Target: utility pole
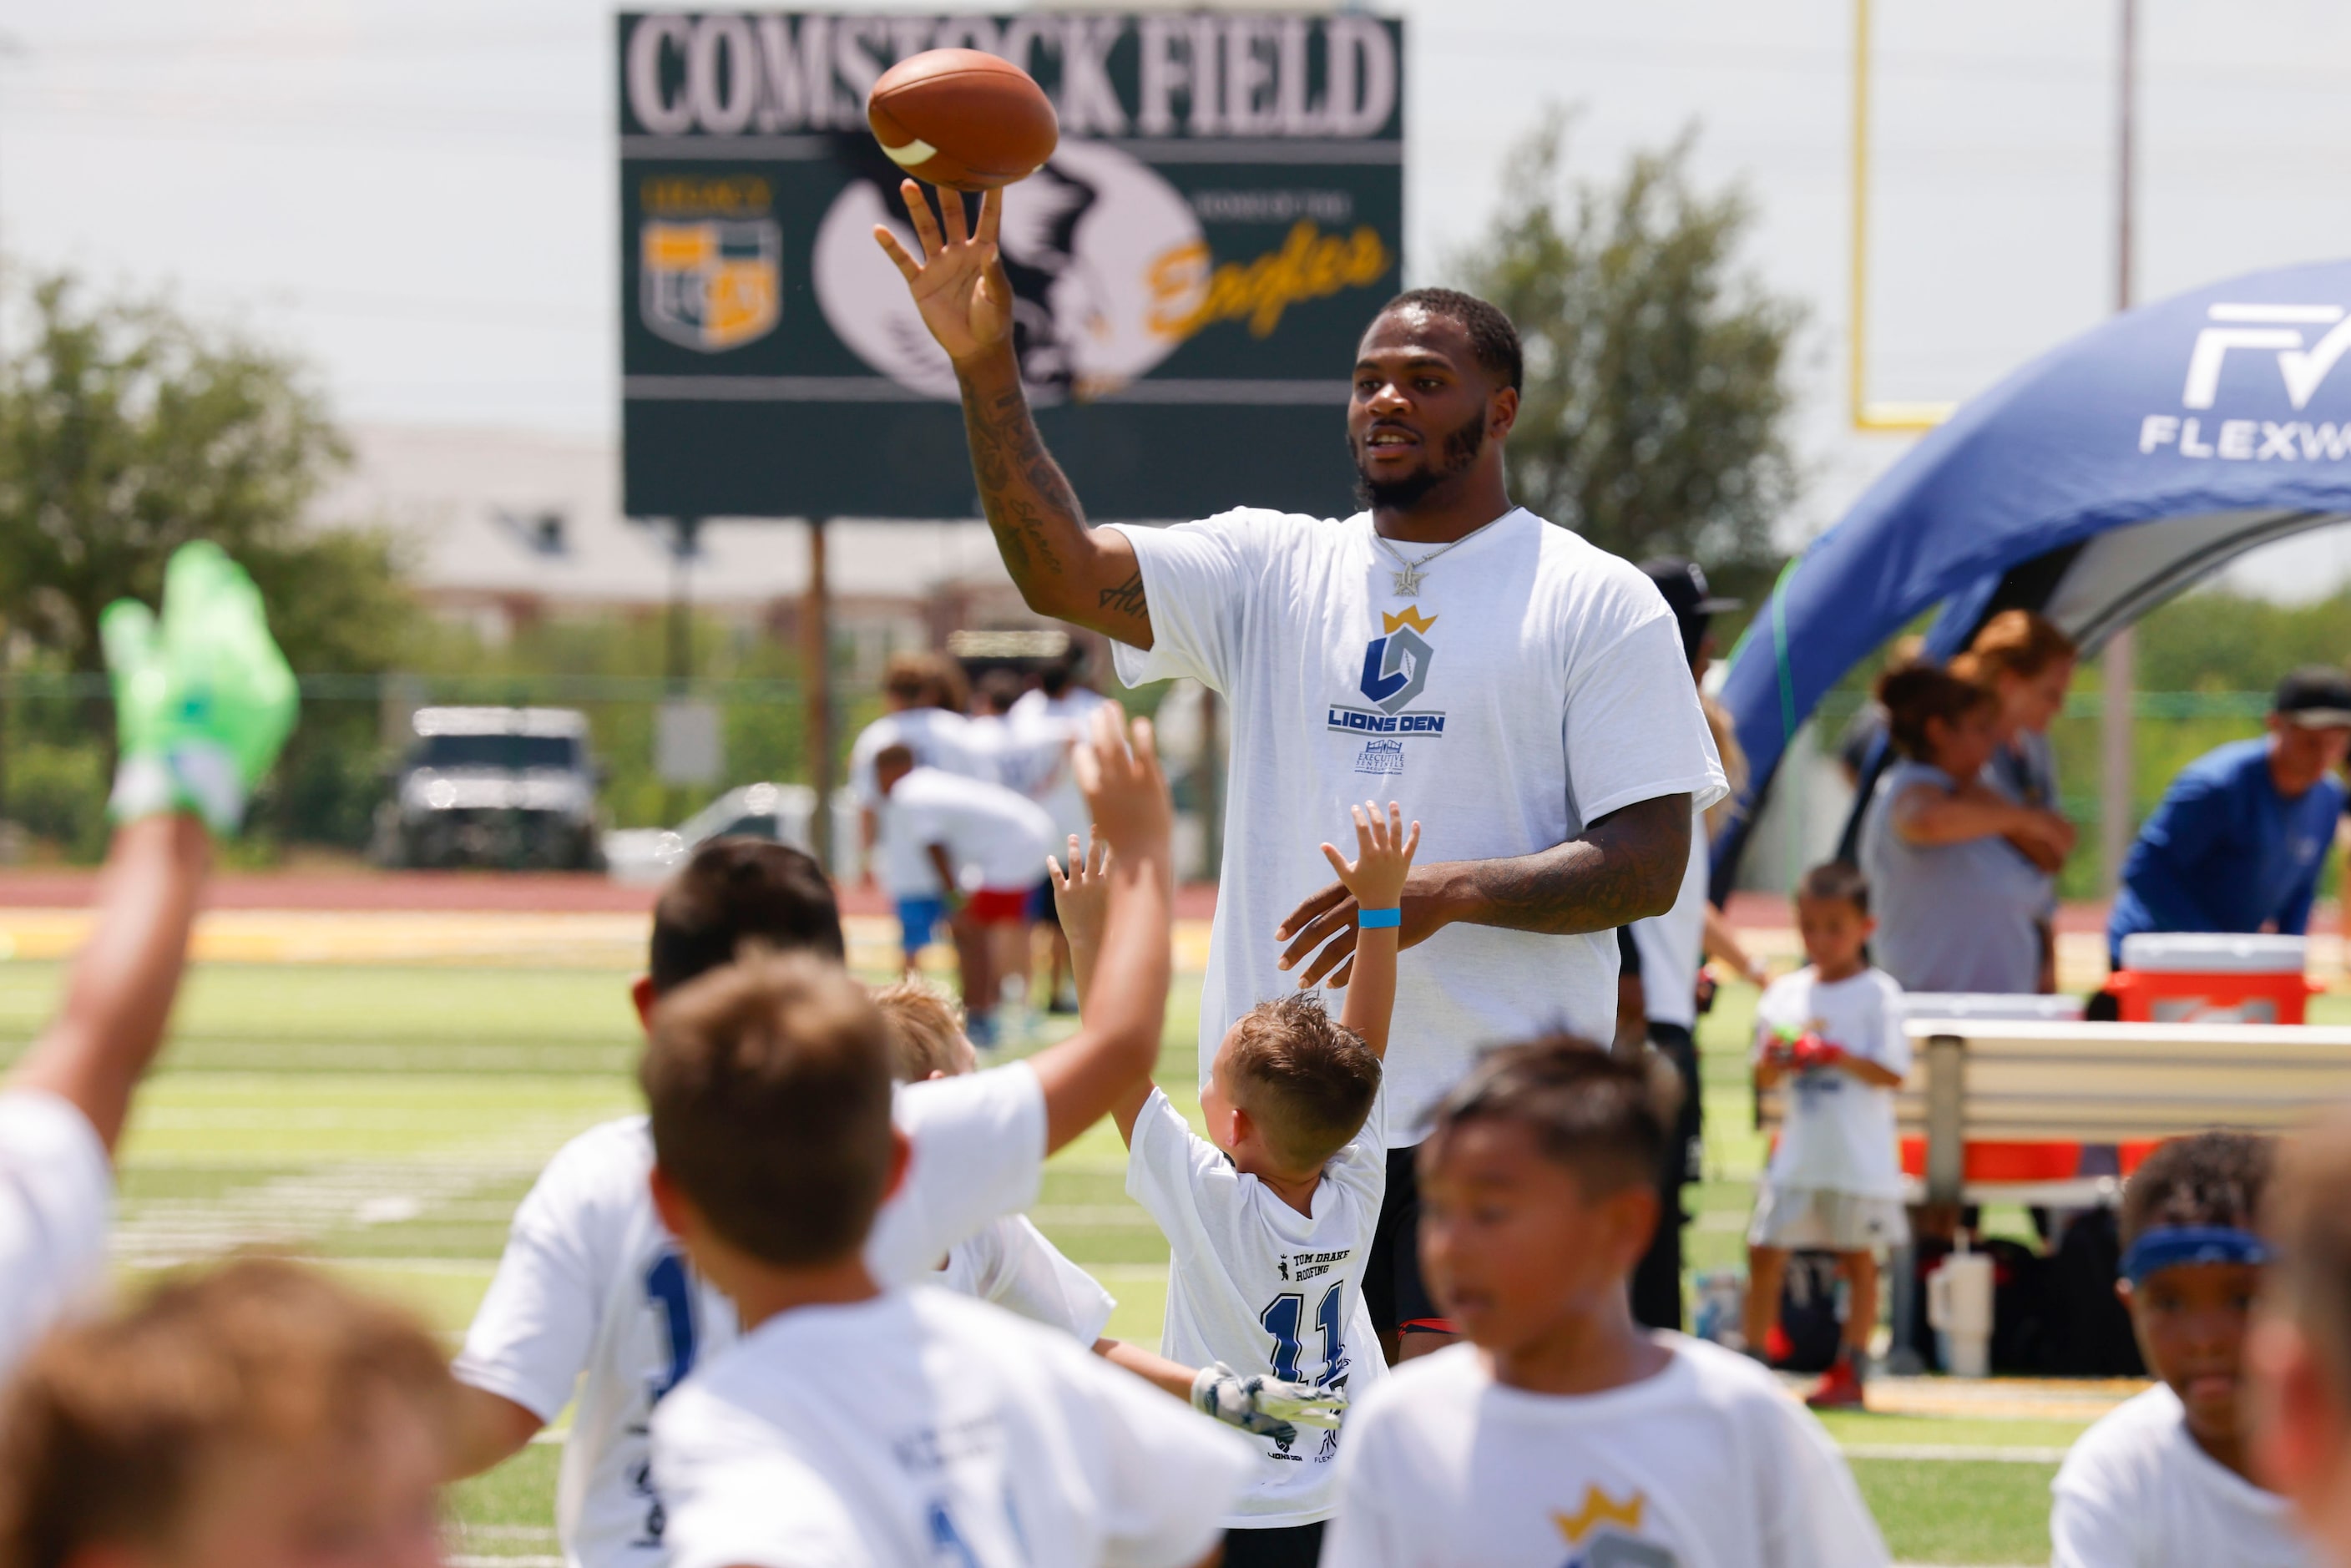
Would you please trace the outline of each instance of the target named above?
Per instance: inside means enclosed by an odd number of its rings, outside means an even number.
[[[2118,891],[2123,862],[2133,839],[2135,753],[2133,729],[2135,637],[2127,624],[2113,632],[2105,643],[2102,661],[2104,691],[2101,721],[2103,776],[2100,820],[2103,888],[2109,899]],[[2134,301],[2133,249],[2137,0],[2119,0],[2117,93],[2115,308],[2118,314],[2128,309]]]
[[[836,860],[836,852],[854,852],[852,848],[833,843],[831,804],[833,789],[833,725],[830,697],[830,616],[827,518],[812,517],[808,520],[808,578],[799,618],[804,712],[804,733],[809,754],[810,782],[816,798],[810,822],[811,844],[817,858],[838,883],[846,879],[852,868]]]

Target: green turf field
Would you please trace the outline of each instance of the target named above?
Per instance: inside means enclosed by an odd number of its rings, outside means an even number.
[[[545,1158],[577,1131],[633,1109],[634,1026],[622,970],[213,965],[193,974],[161,1071],[144,1089],[124,1155],[119,1258],[128,1277],[249,1245],[289,1250],[414,1305],[455,1343],[488,1280],[512,1209]],[[1899,1560],[1939,1563],[2045,1563],[2048,1452],[2072,1440],[2083,1420],[1855,1415],[1834,1417],[1830,1430],[1848,1447],[1982,1451],[1986,1458],[1855,1458],[1855,1469]],[[1063,1249],[1099,1276],[1120,1300],[1113,1333],[1155,1343],[1163,1304],[1165,1246],[1123,1190],[1123,1151],[1106,1123],[1053,1161],[1035,1218]],[[1740,1053],[1754,994],[1732,989],[1705,1026],[1709,1165],[1689,1243],[1694,1269],[1735,1265],[1762,1148],[1750,1125]],[[455,1494],[466,1561],[554,1562],[550,1509],[558,1448],[546,1443]],[[54,963],[0,963],[0,1055],[13,1056],[45,1018],[62,972]],[[1182,980],[1173,1005],[1159,1078],[1182,1104],[1193,1102],[1196,980]]]

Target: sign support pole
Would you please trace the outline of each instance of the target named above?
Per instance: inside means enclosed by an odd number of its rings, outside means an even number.
[[[2133,840],[2135,637],[2127,624],[2108,637],[2102,658],[2104,689],[2100,727],[2103,772],[2100,810],[2101,885],[2109,899],[2119,891],[2123,862]],[[2133,196],[2135,152],[2136,0],[2120,0],[2117,93],[2116,310],[2119,313],[2131,308],[2133,293]]]
[[[833,728],[830,688],[830,611],[828,572],[828,518],[815,516],[808,519],[808,578],[799,618],[804,708],[804,731],[809,755],[810,782],[816,798],[810,822],[811,846],[819,861],[839,883],[851,869],[836,856],[853,850],[833,842],[831,803],[833,789]]]

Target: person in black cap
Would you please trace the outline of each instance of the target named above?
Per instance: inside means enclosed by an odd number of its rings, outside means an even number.
[[[1683,1322],[1681,1227],[1688,1218],[1680,1207],[1680,1187],[1702,1174],[1703,1131],[1695,1031],[1699,969],[1709,951],[1719,952],[1752,978],[1759,971],[1715,921],[1717,940],[1709,941],[1708,832],[1703,812],[1693,821],[1691,856],[1676,904],[1668,913],[1620,928],[1620,1043],[1645,1040],[1673,1067],[1680,1087],[1679,1106],[1667,1162],[1660,1178],[1660,1224],[1632,1281],[1634,1317],[1647,1327],[1679,1329]],[[1700,566],[1681,558],[1659,558],[1640,565],[1673,610],[1694,682],[1702,683],[1715,652],[1710,619],[1717,613],[1740,608],[1740,601],[1715,596]],[[1717,740],[1728,770],[1733,764],[1727,730],[1718,730]]]
[[[2264,737],[2222,745],[2179,773],[2130,851],[2109,922],[2110,959],[2119,967],[2124,937],[2137,932],[2303,933],[2346,795],[2335,775],[2351,750],[2351,680],[2335,669],[2319,666],[2294,671],[2279,683]]]

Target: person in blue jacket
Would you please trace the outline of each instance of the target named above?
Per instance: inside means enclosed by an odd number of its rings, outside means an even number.
[[[2137,932],[2304,933],[2345,791],[2333,776],[2351,750],[2351,678],[2323,665],[2294,671],[2278,686],[2264,737],[2224,745],[2196,760],[2178,775],[2130,851],[2109,922],[2110,958],[2119,967],[2123,938]]]

